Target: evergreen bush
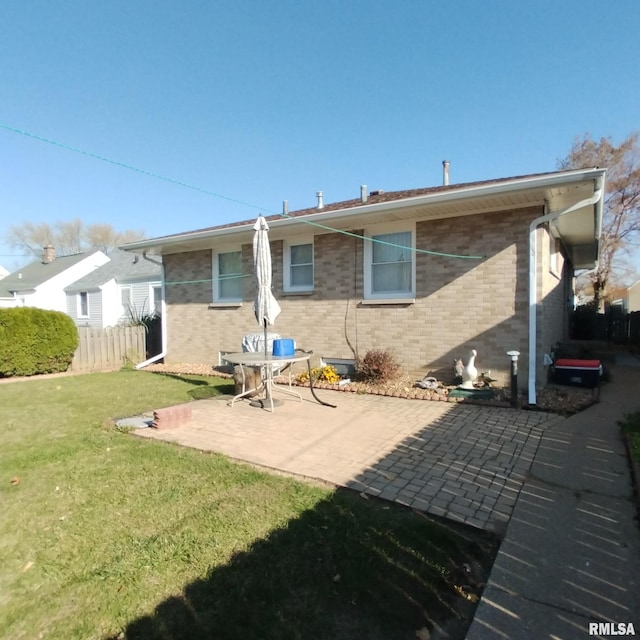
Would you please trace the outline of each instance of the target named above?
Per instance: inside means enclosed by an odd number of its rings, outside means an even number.
[[[0,377],[23,376],[66,371],[71,363],[78,344],[78,333],[72,319],[65,313],[28,307],[0,309]]]

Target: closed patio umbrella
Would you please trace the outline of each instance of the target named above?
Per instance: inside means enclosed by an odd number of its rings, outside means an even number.
[[[272,277],[272,267],[270,247],[268,233],[269,228],[266,220],[263,216],[259,216],[254,226],[253,251],[254,265],[258,286],[258,291],[254,306],[255,315],[259,324],[264,327],[266,337],[266,325],[273,325],[281,309],[271,291]]]
[[[254,309],[257,321],[264,329],[264,339],[265,359],[268,354],[267,325],[273,325],[281,309],[271,290],[272,278],[272,265],[267,222],[263,216],[259,216],[254,226],[253,251],[254,265],[258,286],[257,297],[254,304]],[[270,391],[267,385],[267,394]]]

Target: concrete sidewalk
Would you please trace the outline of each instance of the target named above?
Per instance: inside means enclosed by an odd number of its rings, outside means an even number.
[[[566,420],[549,425],[543,434],[530,471],[525,480],[473,622],[466,640],[568,640],[589,638],[589,623],[633,623],[636,636],[640,636],[640,535],[628,461],[617,422],[625,413],[640,410],[640,367],[612,366],[613,383],[603,387],[600,403]]]

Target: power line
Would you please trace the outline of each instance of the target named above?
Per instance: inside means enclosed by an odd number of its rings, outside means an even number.
[[[10,126],[0,122],[0,127],[9,131],[70,151],[142,174],[184,187],[193,190],[245,206],[260,210],[261,208],[255,205],[239,200],[175,179],[158,174],[154,172],[139,168],[120,161],[115,160],[47,138],[19,129]]]
[[[251,208],[263,211],[299,222],[334,233],[357,238],[387,246],[409,250],[414,253],[457,259],[481,260],[486,256],[476,256],[446,253],[404,246],[355,233],[338,229],[325,225],[261,207],[203,188],[122,162],[108,158],[92,152],[87,151],[7,125],[0,122],[0,128],[70,151],[154,178],[222,199]]]

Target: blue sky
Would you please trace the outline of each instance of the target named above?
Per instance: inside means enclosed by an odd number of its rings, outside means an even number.
[[[617,0],[606,5],[592,0],[484,0],[436,1],[325,0],[311,4],[295,0],[253,1],[83,0],[23,0],[0,4],[0,123],[230,198],[219,198],[101,161],[0,128],[0,263],[13,270],[24,262],[2,241],[11,224],[82,218],[86,223],[109,222],[119,229],[141,229],[150,237],[196,229],[281,210],[285,198],[291,211],[315,205],[315,191],[323,190],[326,203],[359,196],[359,185],[390,191],[441,184],[443,159],[450,159],[452,183],[555,170],[577,135],[610,136],[617,142],[640,127],[640,90],[637,37],[640,12],[639,0]]]

